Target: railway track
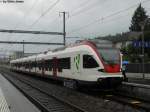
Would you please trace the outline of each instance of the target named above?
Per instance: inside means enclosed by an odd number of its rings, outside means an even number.
[[[100,98],[105,100],[106,102],[109,101],[107,102],[111,101],[115,101],[125,105],[128,105],[136,109],[139,109],[140,111],[141,112],[150,112],[150,102],[145,101],[138,98],[132,96],[126,95],[117,91],[118,92],[114,91],[103,91],[96,93],[91,92],[83,91],[83,93],[87,94],[96,98]]]
[[[119,98],[113,99],[116,97],[110,95],[106,95],[108,96],[104,98],[93,97],[95,96],[88,95],[74,91],[73,91],[70,89],[61,87],[56,85],[50,84],[46,82],[30,77],[27,76],[14,73],[7,70],[6,69],[3,73],[7,79],[11,80],[11,82],[16,83],[16,87],[17,86],[19,85],[21,89],[25,86],[19,83],[23,83],[27,86],[30,86],[30,88],[28,87],[24,90],[24,94],[27,91],[34,91],[30,93],[32,96],[29,95],[28,97],[33,97],[33,98],[30,99],[32,100],[36,99],[34,97],[37,96],[37,98],[42,99],[38,101],[40,103],[36,104],[36,105],[41,108],[42,111],[43,109],[43,112],[52,111],[52,112],[58,107],[62,109],[61,111],[59,109],[58,111],[60,112],[66,110],[65,111],[65,112],[69,111],[70,112],[74,111],[77,112],[101,112],[99,111],[106,112],[147,112],[146,110],[141,108],[137,108],[136,106],[132,107],[127,104],[128,103],[124,103],[121,101],[119,101],[115,102],[111,100],[121,99]],[[56,106],[54,105],[55,103],[50,103],[54,101],[53,100],[48,100],[49,98],[47,97],[53,97],[49,99],[53,99],[53,98],[59,103],[60,107],[56,102]],[[48,107],[51,109],[55,109],[53,110],[47,110],[43,108]],[[44,94],[45,95],[33,94],[38,92],[37,91],[40,91],[40,94]],[[34,90],[38,87],[35,92]],[[65,105],[65,107],[62,106],[63,105]],[[34,102],[36,101],[31,101]]]
[[[129,95],[128,93],[124,91],[125,92],[119,91],[119,89],[116,90],[110,91],[97,91],[97,93],[95,93],[91,91],[92,92],[87,91],[83,91],[84,93],[92,96],[97,98],[101,98],[109,101],[109,100],[114,101],[120,102],[120,103],[128,105],[134,108],[137,108],[142,110],[140,111],[150,112],[150,100],[148,100],[150,99],[145,100],[146,98],[147,97],[145,96],[142,97],[146,97],[144,98],[143,98],[135,96],[134,97],[134,93],[132,94],[130,93]]]
[[[117,88],[116,91],[117,92],[121,95],[134,98],[141,100],[141,101],[150,102],[150,85],[146,84],[133,83],[129,82],[123,82],[122,85]]]
[[[48,93],[49,92],[44,91],[40,88],[31,84],[31,83],[24,79],[22,80],[18,77],[11,77],[3,73],[3,76],[8,80],[16,87],[27,97],[43,112],[86,112],[86,111],[70,103],[66,102],[59,98],[55,97],[55,96]],[[15,82],[14,80],[15,78]]]
[[[122,93],[118,92],[113,92],[112,94],[108,94],[104,96],[105,99],[112,100],[125,104],[132,106],[134,108],[136,108],[144,110],[146,112],[150,112],[150,102],[145,101],[138,98],[136,98],[132,96],[126,95]]]

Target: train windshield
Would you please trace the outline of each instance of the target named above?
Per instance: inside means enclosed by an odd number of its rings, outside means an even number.
[[[101,48],[100,47],[99,52],[103,60],[106,64],[118,64],[120,59],[119,50],[118,49],[108,48]]]

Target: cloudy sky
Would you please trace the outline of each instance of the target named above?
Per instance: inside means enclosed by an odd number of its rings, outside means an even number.
[[[67,43],[74,42],[75,40],[87,38],[93,38],[97,36],[103,36],[111,34],[114,35],[114,34],[128,31],[128,28],[130,25],[131,18],[135,10],[139,4],[141,2],[146,11],[149,16],[150,14],[150,0],[23,0],[23,3],[11,3],[6,0],[0,0],[0,29],[9,29],[32,30],[39,30],[48,31],[61,32],[63,31],[62,26],[63,25],[62,16],[59,12],[65,11],[67,12],[66,17],[66,29],[67,37],[79,37],[81,38],[67,39]],[[42,35],[20,34],[16,34],[0,33],[0,42],[5,40],[10,41],[30,41],[51,42],[63,42],[63,37],[61,36]],[[25,52],[39,52],[44,51],[48,49],[52,49],[57,46],[30,45],[25,45]],[[14,50],[22,50],[22,45],[16,45],[0,44],[0,52],[4,52]],[[6,3],[3,2],[6,1]],[[14,1],[16,0],[11,0]]]

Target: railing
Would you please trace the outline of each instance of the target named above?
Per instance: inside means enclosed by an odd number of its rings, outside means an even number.
[[[127,64],[126,67],[126,72],[135,73],[143,73],[142,67],[142,63],[129,63],[131,64]],[[144,70],[145,73],[150,73],[150,63],[145,63],[144,66],[145,69]]]

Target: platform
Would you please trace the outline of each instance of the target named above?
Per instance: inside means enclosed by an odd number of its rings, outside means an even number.
[[[10,111],[5,98],[1,89],[0,87],[0,112],[10,112]]]
[[[143,73],[126,73],[127,77],[130,78],[141,78],[142,80],[143,76]],[[150,73],[145,73],[144,75],[145,79],[149,79],[150,81]]]
[[[143,74],[141,73],[126,73],[127,79],[128,77],[128,82],[140,84],[143,84],[150,85],[150,73],[146,73],[143,79]]]
[[[0,74],[0,112],[42,112],[36,107],[35,106],[35,105],[30,102],[23,94],[19,91],[9,82]],[[4,102],[1,102],[2,101]]]

